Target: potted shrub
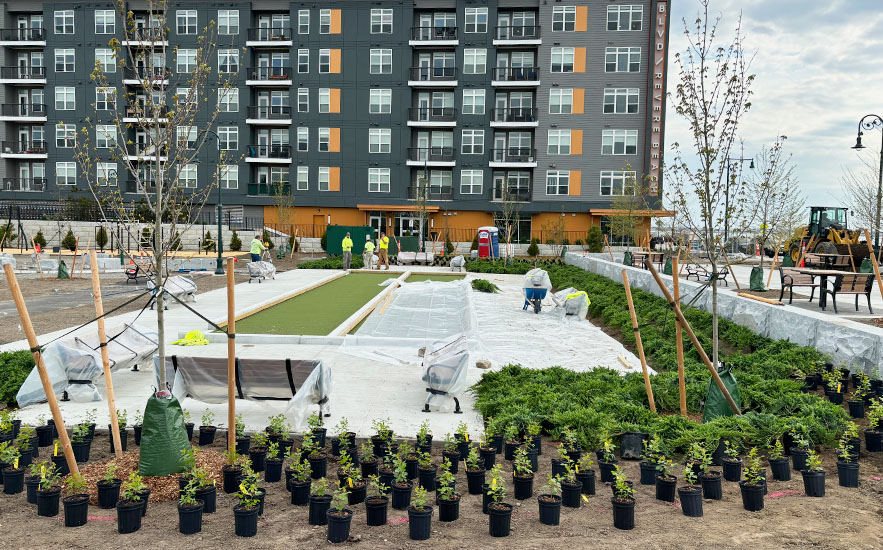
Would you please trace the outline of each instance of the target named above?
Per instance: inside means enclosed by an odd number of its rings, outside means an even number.
[[[853,454],[851,445],[849,440],[851,435],[847,430],[842,436],[839,441],[838,450],[838,459],[837,463],[838,471],[839,485],[843,487],[856,488],[859,486],[859,468],[858,455]]]
[[[451,522],[459,519],[459,512],[460,494],[455,491],[455,477],[450,471],[447,460],[439,476],[437,491],[437,501],[439,512],[439,521],[446,522]]]
[[[284,414],[277,415],[272,415],[268,417],[268,424],[264,430],[267,436],[269,443],[277,442],[278,443],[286,433],[286,418]]]
[[[509,461],[514,460],[514,455],[515,451],[522,443],[519,438],[519,431],[516,425],[511,423],[506,426],[504,438],[505,441],[504,446],[504,459]]]
[[[622,469],[617,466],[614,473],[613,495],[611,499],[613,510],[614,527],[623,530],[630,530],[634,528],[635,522],[634,514],[635,500],[635,494],[633,486],[629,483]]]
[[[237,451],[232,451],[228,449],[225,453],[226,461],[226,465],[222,467],[223,483],[223,489],[226,494],[230,494],[236,492],[238,488],[239,478],[242,473],[242,469],[239,457]]]
[[[246,455],[250,449],[251,439],[245,432],[246,426],[241,414],[237,414],[235,417],[236,452],[239,455]]]
[[[201,418],[201,424],[199,428],[199,434],[198,445],[203,446],[213,444],[217,429],[217,428],[214,424],[215,415],[208,409],[206,409]]]
[[[458,445],[459,457],[459,461],[464,461],[468,455],[470,444],[468,429],[468,427],[465,422],[460,422],[454,435]]]
[[[15,446],[19,453],[19,466],[24,469],[30,465],[34,457],[38,455],[39,451],[33,429],[30,425],[25,424],[20,426],[19,432],[15,439]]]
[[[667,502],[674,502],[677,480],[676,476],[674,475],[675,469],[674,463],[663,456],[660,456],[657,465],[656,495],[656,499]]]
[[[791,448],[791,454],[793,469],[797,471],[802,471],[806,469],[806,463],[809,451],[810,451],[810,441],[801,430],[795,430],[790,434],[794,444]]]
[[[480,438],[478,450],[482,463],[483,470],[489,470],[495,463],[497,451],[493,441],[494,435],[488,427]]]
[[[117,410],[117,424],[119,431],[121,447],[123,452],[127,452],[127,414],[126,410]],[[115,451],[113,439],[112,426],[108,423],[108,434],[110,445],[110,452],[114,453]]]
[[[805,494],[812,497],[825,497],[825,472],[822,466],[821,461],[818,455],[814,450],[808,452],[806,468],[802,472],[804,484]]]
[[[593,461],[590,454],[584,454],[579,460],[574,467],[576,479],[581,483],[581,493],[584,495],[595,495],[595,471],[592,469]]]
[[[140,446],[143,423],[143,416],[140,411],[136,411],[134,418],[133,431],[133,436],[134,442],[136,446]],[[185,418],[187,414],[185,410]]]
[[[259,481],[259,474],[252,469],[247,459],[243,464],[243,472],[240,485],[244,484],[248,487],[254,486],[253,493],[254,497],[258,502],[258,516],[262,516],[264,509],[264,503],[266,494],[266,490],[258,485]]]
[[[748,511],[759,511],[763,509],[764,505],[764,491],[765,481],[762,475],[762,470],[757,453],[756,448],[750,448],[745,465],[744,479],[739,482],[743,503],[744,509]]]
[[[698,464],[698,481],[701,483],[703,498],[714,500],[722,500],[722,477],[721,472],[711,470],[711,455],[705,445],[700,442],[696,442],[691,446],[690,453],[690,457],[694,465]]]
[[[331,499],[332,498],[329,492],[329,487],[328,480],[324,477],[312,482],[309,500],[309,525],[327,525],[327,512],[330,507]]]
[[[725,480],[732,482],[737,482],[741,480],[742,476],[742,460],[739,456],[739,445],[731,440],[724,440],[725,452],[725,456],[723,460],[723,476]]]
[[[354,465],[345,445],[346,441],[344,439],[344,444],[341,448],[344,452],[340,459],[338,473],[339,486],[346,488],[348,492],[347,499],[349,505],[355,505],[363,502],[366,495],[367,483],[363,478],[357,467]]]
[[[560,521],[561,501],[562,501],[561,492],[561,487],[559,478],[549,475],[545,487],[546,491],[538,496],[539,514],[539,520],[542,524],[549,525],[559,525]]]
[[[615,457],[613,442],[610,438],[606,438],[603,443],[598,464],[602,483],[612,483],[614,479],[613,473],[617,465],[617,460]]]
[[[407,507],[409,523],[409,535],[411,540],[426,540],[430,538],[431,526],[431,521],[433,510],[432,506],[427,505],[427,492],[421,487],[416,487],[410,497],[410,506]]]
[[[103,478],[97,482],[98,494],[98,503],[100,508],[107,509],[114,508],[119,500],[122,480],[115,477],[117,469],[116,461],[110,461],[106,466]]]
[[[848,402],[849,413],[852,418],[863,418],[865,415],[865,406],[871,391],[870,380],[864,373],[858,373],[858,383]]]
[[[768,459],[774,480],[781,481],[790,481],[791,477],[791,471],[788,457],[783,455],[784,451],[781,439],[777,438],[769,450]]]
[[[513,473],[514,495],[517,500],[525,500],[532,497],[534,475],[526,447],[522,446],[515,451],[515,459],[513,465]],[[577,507],[579,504],[577,496]],[[574,482],[577,482],[574,476]],[[473,484],[470,480],[470,486]]]
[[[127,481],[122,485],[122,498],[116,504],[118,528],[118,532],[121,534],[131,533],[139,530],[141,526],[142,511],[143,505],[141,501],[140,492],[143,486],[140,476],[132,471]]]
[[[843,402],[843,394],[844,388],[840,378],[840,374],[839,370],[835,369],[822,375],[826,390],[826,394],[830,402],[833,404],[841,405]]]
[[[390,428],[388,419],[379,419],[372,422],[372,427],[376,433],[371,437],[371,441],[374,447],[374,455],[380,458],[384,457],[387,453],[392,442],[393,432]]]
[[[496,466],[491,470],[487,493],[490,500],[488,505],[489,527],[489,534],[493,537],[504,537],[509,536],[511,524],[512,505],[504,502],[506,494],[500,466]]]
[[[0,443],[0,467],[2,470],[3,490],[4,494],[16,494],[21,493],[24,489],[24,479],[25,467],[20,466],[20,452],[17,446],[7,441]]]
[[[39,486],[41,468],[49,466],[55,467],[51,462],[47,461],[42,462],[33,462],[29,467],[29,471],[30,475],[25,478],[24,482],[26,490],[26,499],[29,504],[37,504],[37,490]]]
[[[78,424],[72,428],[71,443],[75,459],[79,463],[83,463],[89,460],[91,445],[91,440],[88,436],[88,427],[82,424]]]
[[[377,526],[386,525],[389,499],[386,495],[389,491],[389,487],[382,484],[377,475],[373,475],[369,478],[365,503],[366,517],[367,526]]]
[[[417,434],[417,449],[422,453],[431,453],[432,446],[433,434],[429,427],[429,422],[425,419],[421,424]]]
[[[466,473],[468,494],[478,495],[482,493],[482,487],[485,482],[485,461],[481,458],[477,449],[472,447],[466,459]]]
[[[236,496],[239,502],[233,507],[234,517],[235,535],[243,537],[254,537],[257,533],[258,519],[260,502],[258,496],[258,488],[253,477],[247,477],[240,483]]]
[[[53,431],[54,425],[47,424],[45,417],[41,415],[42,416],[38,416],[37,423],[35,430],[38,440],[38,447],[47,447],[51,445],[54,436]]]
[[[875,398],[872,403],[868,415],[868,427],[864,430],[866,449],[869,452],[879,452],[883,451],[883,398]]]
[[[85,479],[80,474],[73,474],[65,479],[63,483],[65,496],[62,500],[64,511],[64,521],[65,527],[77,527],[87,524],[88,514],[89,496],[87,492],[87,484]]]
[[[53,443],[53,453],[50,458],[60,478],[69,474],[69,468],[67,464],[66,457],[63,452],[60,452],[60,442],[56,439]]]
[[[653,485],[656,483],[657,467],[659,457],[663,455],[661,438],[655,433],[652,437],[643,441],[643,448],[639,465],[640,469],[640,485]]]
[[[378,474],[378,459],[374,454],[374,445],[367,441],[359,447],[360,453],[360,464],[362,476],[366,478],[370,478],[370,476]]]
[[[486,422],[486,433],[489,434],[491,444],[494,446],[496,454],[503,454],[503,444],[504,436],[502,424],[496,421],[492,418],[488,418]]]
[[[265,463],[264,477],[266,482],[276,482],[281,481],[283,461],[279,456],[279,442],[273,442],[268,445]]]
[[[332,543],[339,543],[347,541],[349,537],[351,523],[353,514],[352,510],[345,508],[348,502],[347,487],[340,487],[333,492],[329,508],[326,513],[327,517],[327,540]]]
[[[55,517],[58,513],[61,488],[58,484],[60,476],[57,469],[54,465],[47,465],[45,464],[41,466],[40,475],[40,480],[37,492],[37,515],[45,517]]]
[[[459,457],[460,453],[457,441],[449,434],[446,434],[442,454],[443,460],[446,459],[450,461],[451,471],[455,476],[458,472],[459,462]]]
[[[301,506],[305,506],[310,503],[311,488],[312,482],[310,474],[311,470],[309,463],[305,458],[299,462],[294,462],[288,467],[291,471],[291,477],[288,483],[288,488],[291,494],[290,500],[292,505]]]
[[[525,440],[530,442],[532,448],[536,450],[537,456],[542,455],[542,435],[541,437],[542,425],[538,422],[534,421],[527,424],[525,428],[526,435]]]
[[[689,517],[702,517],[703,513],[703,488],[698,483],[699,477],[691,464],[687,464],[684,469],[684,479],[687,484],[677,488],[683,514]]]
[[[341,455],[341,446],[351,449],[355,447],[355,432],[350,431],[349,421],[344,417],[342,417],[334,428],[334,436],[331,441],[332,455],[336,457]]]
[[[268,447],[268,439],[265,432],[255,432],[251,437],[251,444],[249,450],[249,457],[251,461],[251,468],[256,472],[263,472],[266,466],[266,459]]]
[[[216,512],[217,490],[215,483],[209,476],[208,471],[201,467],[195,466],[190,472],[190,479],[188,485],[193,482],[195,486],[194,494],[194,498],[203,503],[202,511],[203,515]]]
[[[414,450],[408,442],[403,442],[399,444],[397,452],[405,462],[408,479],[411,480],[418,478],[418,465],[419,453]]]
[[[439,468],[433,463],[431,455],[427,452],[423,452],[419,454],[418,461],[418,485],[429,492],[436,490],[436,476]]]
[[[408,508],[411,498],[411,494],[414,484],[407,478],[407,468],[404,460],[397,455],[393,460],[393,467],[394,475],[392,487],[392,506],[394,509],[401,510]]]
[[[315,479],[325,478],[327,471],[327,456],[323,449],[315,441],[311,433],[304,434],[304,436],[301,447],[304,456],[309,460],[311,468],[311,477]]]
[[[568,462],[565,468],[565,475],[559,477],[562,493],[562,502],[563,506],[573,508],[579,508],[581,504],[580,500],[581,498],[582,483],[576,478],[576,469],[578,465],[572,462]]]
[[[178,514],[179,532],[185,535],[199,533],[202,529],[202,521],[204,510],[204,502],[197,498],[198,482],[192,477],[187,485],[180,493],[177,506]]]
[[[392,455],[385,455],[382,459],[378,469],[378,475],[381,482],[388,487],[391,487],[394,481],[395,473],[393,462],[394,458]]]

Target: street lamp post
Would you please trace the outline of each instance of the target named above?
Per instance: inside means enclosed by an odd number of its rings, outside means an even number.
[[[881,208],[883,201],[883,139],[881,139],[881,144],[877,191],[876,202],[874,235],[874,247],[876,251],[879,246],[881,215]],[[865,116],[859,121],[856,145],[852,148],[856,150],[861,150],[865,148],[862,143],[863,130],[871,130],[877,128],[881,128],[881,137],[883,137],[883,117],[874,114],[870,114]]]
[[[724,249],[728,243],[729,219],[729,196],[730,176],[731,166],[746,161],[750,161],[750,165],[749,168],[754,169],[754,163],[753,158],[744,158],[732,159],[727,156],[726,161],[727,165],[725,193],[725,203],[724,226],[724,230],[725,234],[724,239]]]

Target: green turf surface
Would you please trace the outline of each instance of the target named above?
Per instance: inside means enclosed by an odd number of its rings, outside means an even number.
[[[466,274],[452,274],[433,273],[429,274],[411,274],[404,282],[410,283],[426,281],[437,281],[446,282],[462,280]]]
[[[394,276],[390,274],[366,274],[357,273],[347,275],[237,321],[236,333],[261,334],[327,335],[361,307],[384,289],[378,284]]]

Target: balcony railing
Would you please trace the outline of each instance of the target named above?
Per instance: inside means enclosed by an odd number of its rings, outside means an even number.
[[[507,200],[517,202],[531,202],[531,192],[529,188],[510,188],[508,194],[503,194],[503,185],[496,185],[490,190],[491,194],[491,200],[496,201],[500,201]]]
[[[252,41],[270,42],[279,41],[292,41],[292,27],[260,27],[258,28],[252,28],[248,29],[247,40]]]
[[[140,80],[138,81],[150,80],[154,82],[169,79],[171,75],[171,69],[166,67],[148,67],[141,66],[137,67],[124,69],[124,79],[131,80]]]
[[[137,180],[129,178],[125,184],[125,193],[139,193],[141,194],[149,192],[156,192],[156,186],[155,181],[151,180],[149,181],[142,179],[140,183]],[[168,186],[168,181],[164,185]]]
[[[430,147],[426,148],[409,148],[409,160],[423,162],[449,162],[454,160],[454,151],[453,147]]]
[[[290,186],[289,182],[281,182],[279,183],[249,183],[248,185],[247,194],[254,196],[279,196],[290,195]]]
[[[41,140],[37,141],[2,141],[2,152],[8,154],[46,154],[46,142]]]
[[[412,27],[411,32],[411,40],[416,41],[443,41],[458,40],[458,27],[426,26],[420,27]]]
[[[165,32],[162,27],[154,26],[149,26],[147,27],[136,27],[129,36],[123,39],[126,40],[136,42],[158,42],[167,40]]]
[[[265,81],[288,80],[292,79],[292,67],[287,67],[275,66],[273,67],[263,67],[251,68],[247,70],[247,79],[250,80]]]
[[[0,67],[0,78],[7,79],[33,80],[46,78],[46,68],[43,66],[13,66],[9,67]]]
[[[499,40],[534,40],[540,38],[540,26],[522,26],[499,26],[495,27],[494,39]]]
[[[501,149],[491,149],[491,162],[529,163],[536,162],[536,149],[520,147],[509,147]]]
[[[411,186],[408,188],[409,200],[418,200],[420,194],[423,194],[426,200],[453,200],[453,187],[435,187],[431,186]]]
[[[539,67],[495,67],[493,70],[493,81],[500,81],[513,82],[524,81],[537,81],[539,78]]]
[[[0,106],[0,113],[2,116],[23,117],[43,117],[47,116],[46,104],[4,104]]]
[[[291,146],[286,144],[287,145],[248,145],[247,158],[289,159],[291,159]]]
[[[492,121],[495,122],[531,123],[536,122],[537,109],[524,107],[520,107],[518,108],[494,108],[492,111]]]
[[[452,122],[456,120],[456,108],[450,107],[418,107],[414,108],[409,108],[409,121],[418,122]]]
[[[0,40],[5,41],[46,41],[45,37],[46,33],[45,29],[39,28],[15,28],[11,29],[4,29],[0,30]]]
[[[24,179],[20,178],[3,178],[2,185],[2,191],[9,191],[34,192],[41,192],[46,190],[46,178],[28,178]]]
[[[280,120],[286,120],[291,119],[291,106],[273,105],[262,105],[260,106],[249,106],[248,111],[248,118],[253,119]]]
[[[457,79],[457,67],[415,67],[410,69],[409,80],[416,81],[451,81]]]

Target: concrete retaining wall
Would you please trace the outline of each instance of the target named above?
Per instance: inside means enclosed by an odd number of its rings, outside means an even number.
[[[739,297],[736,292],[725,288],[718,288],[718,312],[721,317],[748,328],[761,335],[778,340],[787,340],[802,346],[813,347],[819,351],[832,357],[835,364],[844,363],[854,369],[858,367],[869,374],[873,373],[883,359],[883,329],[813,311],[806,310],[787,305],[779,306]],[[662,292],[649,271],[611,262],[608,255],[567,253],[565,262],[621,283],[623,269],[627,270],[630,286],[661,297]],[[679,282],[682,304],[692,299],[703,285],[695,282],[683,280]],[[707,288],[692,305],[709,312],[712,308],[712,292]],[[672,277],[660,274],[670,292],[673,288]]]

